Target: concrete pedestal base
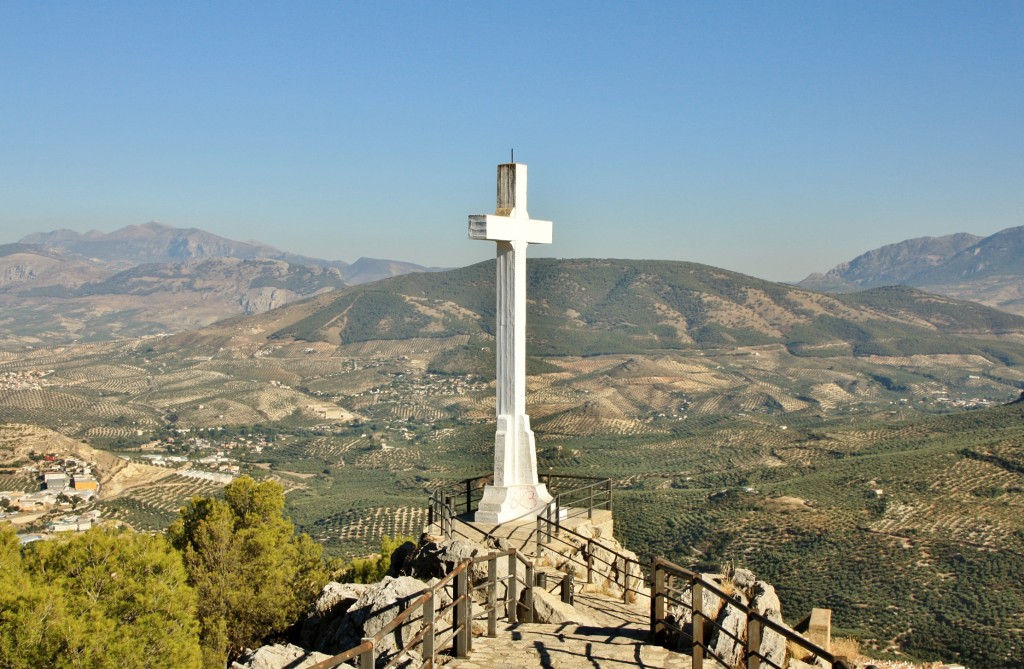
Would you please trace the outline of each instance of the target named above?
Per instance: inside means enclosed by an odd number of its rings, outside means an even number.
[[[473,521],[481,523],[499,524],[514,520],[528,520],[536,517],[553,498],[542,483],[532,485],[496,486],[489,485],[485,487],[484,493]]]

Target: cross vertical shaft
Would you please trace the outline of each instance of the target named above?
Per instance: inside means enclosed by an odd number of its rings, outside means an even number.
[[[486,488],[476,515],[476,521],[498,523],[519,518],[533,518],[551,499],[544,485],[538,483],[535,442],[525,405],[526,377],[526,253],[529,243],[551,243],[551,222],[530,219],[527,210],[527,165],[511,163],[498,166],[496,214],[469,216],[469,238],[493,241],[497,244],[496,281],[496,416],[494,483]]]

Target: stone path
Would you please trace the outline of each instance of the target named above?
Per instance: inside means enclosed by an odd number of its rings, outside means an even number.
[[[558,624],[533,624],[499,625],[497,638],[474,637],[470,657],[453,659],[444,666],[454,669],[490,669],[495,667],[561,669],[616,669],[630,667],[657,669],[690,669],[691,657],[647,643],[648,622],[646,609],[597,594],[576,594],[575,606],[585,612],[595,621],[595,625]]]
[[[585,625],[571,623],[555,624],[522,623],[511,625],[499,623],[496,637],[474,636],[469,657],[451,659],[443,665],[452,669],[530,668],[559,669],[618,669],[627,667],[653,669],[690,669],[691,656],[648,644],[649,614],[648,600],[644,597],[635,604],[629,604],[597,592],[576,592],[574,606],[593,623]],[[488,538],[500,538],[505,545],[513,546],[535,559],[536,522],[532,521],[497,525],[482,524],[462,519],[455,528],[461,536],[482,543]],[[603,527],[610,536],[612,528],[611,511],[595,510],[592,518],[571,518],[562,524],[573,529],[583,521]]]

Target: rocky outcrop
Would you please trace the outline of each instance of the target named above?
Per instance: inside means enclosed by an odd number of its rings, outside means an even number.
[[[230,669],[305,669],[331,657],[322,653],[307,651],[301,647],[290,644],[275,644],[262,647],[245,654],[231,665]]]
[[[637,595],[648,595],[648,590],[644,584],[644,576],[636,553],[625,548],[612,536],[607,535],[601,526],[584,523],[574,528],[575,535],[564,534],[557,545],[553,544],[546,548],[545,557],[538,561],[562,571],[575,573],[578,582],[587,583],[586,566],[592,552],[593,571],[590,576],[590,582],[583,586],[584,591],[599,591],[618,598],[622,598],[631,603],[637,599]]]
[[[773,586],[763,581],[756,581],[752,588],[752,594],[751,607],[772,621],[780,624],[784,624],[781,612],[781,605],[780,600]],[[765,627],[762,631],[762,637],[760,651],[763,657],[776,665],[781,666],[785,658],[787,647],[785,638],[779,633]]]
[[[721,609],[716,618],[717,627],[713,626],[711,646],[715,657],[720,658],[724,669],[731,669],[739,664],[744,655],[744,647],[741,640],[746,638],[747,615],[743,610],[728,601]],[[736,592],[733,597],[743,604],[747,604],[747,598],[740,592]]]
[[[693,598],[693,590],[687,589],[680,598],[682,604],[668,608],[667,615],[669,623],[681,630],[674,645],[680,650],[688,649],[694,634],[693,625],[693,612],[692,608]],[[701,610],[705,617],[716,619],[722,606],[722,599],[708,590],[704,588],[701,599]],[[712,630],[710,625],[704,625],[702,642],[706,644],[710,639]]]
[[[359,645],[364,638],[375,636],[391,622],[438,579],[448,575],[458,564],[493,550],[487,546],[463,540],[441,541],[426,537],[419,546],[408,542],[393,553],[389,575],[377,584],[345,584],[334,582],[327,584],[307,613],[298,636],[304,648],[334,655]],[[399,627],[382,638],[376,649],[380,661],[386,663],[414,636],[419,633],[423,625],[422,612],[417,611]],[[541,595],[536,606],[544,611],[544,616],[552,621],[575,619],[585,623],[587,616],[571,614],[572,607],[562,603],[552,596]],[[506,582],[501,580],[508,574],[508,559],[498,559],[497,564],[498,587],[496,594],[499,602],[506,598]],[[477,586],[487,582],[488,568],[485,562],[472,566],[468,573],[470,585]],[[449,604],[450,600],[442,588],[435,606],[439,609]],[[477,604],[482,605],[486,596],[485,588],[472,592]],[[451,625],[451,611],[442,618],[442,624]],[[519,577],[525,578],[525,567]]]
[[[714,620],[715,624],[704,623],[702,642],[725,664],[717,662],[709,655],[705,666],[732,668],[742,660],[743,648],[747,638],[747,616],[741,608],[704,589],[701,604],[701,611],[706,619]],[[784,625],[779,597],[771,584],[757,578],[751,571],[744,569],[733,569],[727,575],[704,574],[704,579],[717,584],[719,588],[746,607],[758,612],[773,622]],[[682,604],[670,607],[666,612],[670,625],[681,630],[674,639],[667,640],[680,650],[689,652],[693,637],[692,590],[687,589],[680,597]],[[760,655],[776,666],[786,666],[787,644],[782,634],[763,626],[761,634]]]
[[[501,547],[492,547],[462,539],[454,539],[443,541],[430,538],[424,541],[405,558],[401,566],[397,568],[397,573],[421,579],[442,578],[450,573],[456,566],[464,561],[486,555],[492,551],[501,550]],[[507,597],[509,562],[507,558],[499,558],[496,563],[496,598],[498,602],[506,601]],[[470,565],[469,576],[470,585],[475,587],[486,583],[488,576],[488,567],[485,561]],[[524,564],[516,561],[516,578],[521,582],[525,582],[526,575]],[[476,590],[473,595],[475,600],[480,604],[484,603],[485,594],[483,590]],[[395,569],[394,562],[391,569]]]
[[[437,578],[442,578],[452,571],[456,566],[465,560],[471,559],[487,552],[487,547],[477,543],[459,539],[453,539],[445,541],[437,541],[429,540],[421,544],[416,551],[410,553],[398,569],[398,573],[422,579]]]
[[[339,628],[346,613],[365,593],[372,586],[364,584],[344,584],[336,582],[330,582],[324,587],[319,596],[307,612],[300,631],[300,642],[303,647],[310,648],[324,647],[324,640],[338,637]]]
[[[377,584],[354,586],[350,584],[329,583],[308,613],[301,635],[306,648],[334,655],[359,645],[363,638],[374,636],[390,623],[431,584],[406,576],[396,578],[387,576]],[[392,632],[384,636],[376,648],[379,658],[390,658],[418,632],[422,625],[422,613],[417,612]]]

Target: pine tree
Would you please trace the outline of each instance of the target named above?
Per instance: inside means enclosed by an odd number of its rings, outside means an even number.
[[[248,477],[241,477],[225,488],[225,500],[196,496],[181,511],[181,516],[167,531],[172,544],[181,551],[188,576],[199,597],[199,615],[205,667],[223,667],[227,659],[236,657],[243,648],[257,646],[270,636],[281,633],[298,619],[327,581],[320,547],[305,534],[297,536],[293,524],[283,515],[284,503],[283,489],[278,483],[267,480],[258,483]]]
[[[182,562],[163,537],[98,529],[64,539],[33,543],[21,549],[12,529],[0,529],[0,666],[18,669],[34,667],[120,669],[199,668],[200,654],[195,592],[187,585]]]

